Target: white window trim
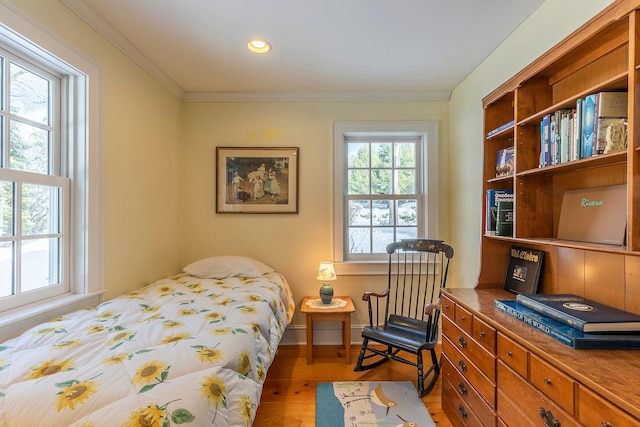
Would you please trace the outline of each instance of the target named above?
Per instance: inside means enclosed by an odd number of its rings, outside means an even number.
[[[438,230],[437,207],[438,172],[437,168],[438,142],[438,121],[350,121],[350,122],[334,122],[333,145],[333,199],[334,203],[333,216],[333,260],[338,275],[388,275],[388,261],[344,261],[344,232],[343,228],[344,216],[344,151],[343,146],[345,137],[351,134],[364,135],[368,132],[373,133],[410,133],[421,134],[425,141],[422,161],[426,169],[423,173],[424,202],[425,228],[425,236],[436,239]]]
[[[103,223],[102,212],[101,135],[102,113],[101,109],[102,89],[102,69],[96,64],[18,10],[0,0],[0,40],[24,54],[36,57],[71,76],[68,82],[71,94],[69,107],[78,118],[68,136],[71,151],[65,158],[71,160],[67,166],[72,180],[71,196],[73,201],[72,212],[73,224],[71,250],[74,255],[73,269],[70,273],[70,293],[57,298],[0,314],[0,339],[7,338],[19,330],[33,326],[40,322],[87,305],[99,303],[103,292],[102,255],[102,237]]]

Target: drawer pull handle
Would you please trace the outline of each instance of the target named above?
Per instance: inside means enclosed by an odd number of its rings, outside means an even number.
[[[458,381],[458,385],[460,392],[464,395],[468,394],[467,393],[467,389],[465,385],[462,381]]]
[[[560,421],[557,420],[553,415],[551,411],[547,411],[544,407],[540,407],[540,414],[542,419],[545,426],[546,427],[560,427]]]
[[[552,380],[549,378],[544,378],[544,381],[543,379],[544,384],[548,385],[552,385]]]
[[[513,356],[512,355],[512,352],[508,350],[506,352],[506,356],[509,357]]]
[[[467,414],[465,409],[464,408],[462,404],[460,404],[458,410],[459,413],[461,418],[464,419],[468,418],[467,417]]]
[[[602,427],[612,427],[612,424],[611,423],[607,421],[604,421],[601,423]]]
[[[485,336],[485,332],[484,331],[480,331],[480,336],[483,337]]]
[[[462,348],[466,348],[467,347],[467,343],[463,336],[459,336],[458,340],[460,345]]]
[[[463,360],[461,359],[459,359],[458,362],[458,364],[460,368],[463,372],[466,372],[467,370],[467,366]]]
[[[465,316],[460,316],[460,321],[465,321],[466,320]]]

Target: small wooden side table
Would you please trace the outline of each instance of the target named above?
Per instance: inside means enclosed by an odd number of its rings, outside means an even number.
[[[347,296],[336,296],[332,300],[342,300],[346,301],[346,305],[339,307],[316,307],[310,306],[306,303],[319,298],[308,296],[303,298],[301,305],[301,312],[306,314],[307,340],[307,364],[313,364],[313,324],[314,320],[323,321],[338,320],[342,321],[342,343],[345,349],[345,364],[351,364],[351,333],[350,329],[351,325],[351,315],[355,310],[351,297]]]

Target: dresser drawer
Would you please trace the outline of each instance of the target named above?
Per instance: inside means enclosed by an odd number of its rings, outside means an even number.
[[[455,320],[455,304],[452,300],[445,296],[443,296],[441,303],[441,310],[442,314],[452,320]]]
[[[473,315],[468,311],[460,305],[456,305],[455,310],[455,323],[466,332],[471,335],[472,333],[472,329]]]
[[[574,383],[573,379],[552,366],[534,354],[530,355],[530,382],[536,387],[543,392],[570,413],[574,412]]]
[[[510,367],[523,377],[528,378],[528,354],[527,350],[509,338],[502,334],[498,333],[497,340],[497,353],[498,359],[503,361],[506,365]]]
[[[533,387],[515,372],[502,362],[498,362],[497,373],[499,391],[498,395],[497,410],[498,415],[508,426],[521,426],[528,425],[543,426],[545,420],[550,426],[557,425],[564,427],[577,427],[581,425],[566,411],[550,398]],[[545,413],[548,417],[543,420],[541,413]]]
[[[497,390],[497,404],[499,408],[498,417],[498,424],[502,426],[515,427],[539,427],[545,425],[539,421],[535,422],[528,419],[524,413],[522,412],[519,404],[514,402],[507,396],[506,396],[502,390]],[[516,401],[518,399],[512,396]]]
[[[479,394],[467,380],[464,376],[462,376],[447,357],[443,357],[442,362],[443,388],[447,382],[461,400],[465,401],[465,407],[469,408],[483,425],[488,426],[495,426],[496,420],[496,416],[495,412]]]
[[[489,352],[455,324],[446,320],[442,322],[443,328],[443,334],[448,337],[458,350],[463,354],[489,378],[495,379],[495,358],[493,354]]]
[[[497,334],[496,330],[483,321],[474,315],[472,323],[472,335],[475,340],[482,345],[485,349],[493,354],[496,350],[496,338]]]
[[[475,414],[468,405],[469,404],[457,394],[453,385],[446,380],[442,380],[442,393],[444,397],[442,404],[443,409],[452,425],[463,427],[485,427],[485,425],[477,418]],[[495,423],[490,425],[495,427]]]
[[[582,385],[578,386],[578,416],[580,421],[587,427],[636,427],[640,425],[640,420],[634,418]]]
[[[468,358],[458,351],[455,345],[445,336],[442,343],[442,351],[449,359],[451,363],[462,376],[466,379],[468,383],[472,384],[476,390],[489,405],[490,407],[495,408],[495,378],[488,379]]]

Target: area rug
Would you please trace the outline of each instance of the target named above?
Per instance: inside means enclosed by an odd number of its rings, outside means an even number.
[[[391,381],[355,381],[351,382],[327,382],[318,384],[316,390],[316,427],[368,427],[373,426],[436,427],[422,401],[418,396],[416,389],[411,381],[403,381],[399,382]]]

